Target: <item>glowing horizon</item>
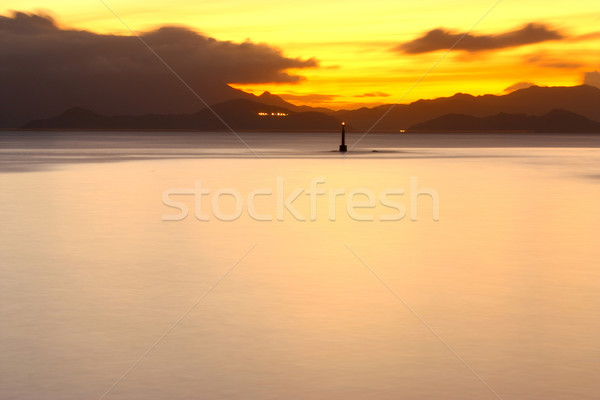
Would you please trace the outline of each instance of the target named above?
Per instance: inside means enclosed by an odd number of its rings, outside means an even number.
[[[229,82],[231,86],[256,94],[266,91],[280,95],[292,103],[335,108],[355,108],[364,105],[399,102],[405,103],[419,99],[447,96],[462,92],[478,95],[490,93],[500,94],[508,87],[519,82],[530,82],[543,86],[570,86],[583,83],[583,73],[600,70],[600,61],[596,55],[600,40],[596,25],[600,12],[600,7],[596,1],[580,1],[539,8],[539,2],[524,0],[518,3],[501,2],[477,25],[471,34],[493,36],[516,30],[530,23],[539,23],[564,35],[561,39],[475,52],[454,50],[406,96],[407,91],[439,60],[446,50],[409,54],[393,50],[397,45],[416,40],[437,27],[458,33],[467,32],[492,6],[495,1],[457,2],[434,1],[404,4],[388,0],[372,2],[367,5],[358,1],[309,1],[285,4],[268,0],[255,1],[251,4],[241,0],[231,0],[218,3],[175,1],[167,5],[155,0],[141,3],[130,0],[106,1],[122,19],[136,31],[142,32],[166,25],[183,25],[223,41],[264,43],[281,49],[286,57],[319,60],[319,66],[294,71],[306,79],[298,83],[284,83],[244,84]],[[53,16],[61,27],[124,35],[130,34],[122,23],[99,1],[82,3],[71,0],[58,0],[43,4],[30,0],[4,1],[0,14],[7,15],[11,10],[27,12],[43,12]]]

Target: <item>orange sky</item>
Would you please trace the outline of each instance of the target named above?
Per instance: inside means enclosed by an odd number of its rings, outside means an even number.
[[[322,105],[333,108],[356,107],[363,104],[402,102],[451,95],[458,91],[475,94],[502,93],[505,88],[517,82],[525,81],[543,85],[574,85],[582,83],[584,72],[600,70],[600,37],[597,22],[600,18],[600,4],[595,0],[562,1],[502,0],[485,18],[481,19],[496,1],[454,1],[440,0],[418,1],[380,0],[368,2],[352,0],[307,0],[301,1],[245,0],[199,1],[186,0],[158,1],[105,0],[124,21],[137,31],[149,30],[161,25],[185,25],[217,39],[241,42],[247,39],[279,47],[287,57],[314,58],[319,60],[319,67],[295,71],[307,79],[295,84],[263,84],[241,85],[231,82],[232,86],[258,94],[265,90],[282,95],[296,104]],[[471,35],[497,35],[519,29],[529,23],[539,23],[561,34],[562,39],[483,51],[470,52],[458,50],[452,52],[408,94],[409,90],[446,51],[440,50],[418,54],[409,54],[392,50],[395,46],[416,39],[437,27],[463,33],[476,25]],[[32,0],[4,0],[0,12],[7,15],[9,10],[30,11],[43,11],[54,16],[61,25],[103,33],[130,34],[121,22],[98,0],[83,1],[67,0],[46,1]]]

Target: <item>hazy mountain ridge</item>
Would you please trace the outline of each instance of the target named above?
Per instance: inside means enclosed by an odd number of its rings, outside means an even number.
[[[286,101],[278,95],[274,95],[267,91],[264,91],[260,96],[256,96],[255,101],[265,104],[270,105],[281,107],[285,108],[291,111],[298,112],[320,112],[325,114],[332,115],[337,113],[333,110],[321,107],[313,107],[304,105],[298,106],[293,104]]]
[[[220,119],[209,109],[205,108],[193,114],[150,114],[139,116],[106,116],[81,108],[72,108],[53,118],[36,120],[24,125],[21,129],[31,130],[40,129],[50,129],[131,130],[184,130],[217,131],[229,130],[221,120],[225,121],[229,127],[235,130],[288,131],[301,130],[305,131],[334,130],[339,128],[340,121],[333,117],[322,113],[311,111],[294,112],[286,108],[269,105],[246,99],[233,99],[210,106]],[[258,115],[263,112],[269,115]]]
[[[600,133],[600,123],[568,111],[556,109],[542,116],[534,116],[522,114],[513,114],[501,113],[494,116],[484,117],[478,117],[462,114],[448,114],[413,126],[406,131],[411,132],[529,132],[552,133],[562,132],[585,133]]]
[[[489,95],[475,96],[462,93],[458,93],[452,96],[428,100],[419,100],[409,104],[397,104],[388,114],[373,130],[378,131],[397,131],[401,129],[406,129],[420,123],[449,114],[463,114],[478,117],[487,117],[502,113],[511,114],[525,114],[535,116],[540,116],[546,114],[555,109],[560,109],[578,114],[595,121],[600,122],[600,89],[592,86],[581,85],[570,87],[545,87],[533,86],[525,89],[521,89],[505,95]],[[385,105],[372,108],[363,108],[356,110],[339,111],[333,115],[346,121],[356,129],[363,130],[369,129],[392,105]]]
[[[555,132],[558,126],[562,130],[582,132],[597,132],[594,123],[600,122],[600,88],[582,85],[571,87],[542,87],[534,86],[504,95],[488,95],[476,96],[460,93],[447,97],[396,105],[373,131],[397,132],[401,129],[447,131],[451,130],[542,131]],[[211,107],[233,130],[296,131],[324,131],[339,130],[340,121],[346,121],[349,131],[367,131],[392,105],[340,111],[294,105],[266,91],[258,97],[244,92],[243,98],[233,99],[215,104]],[[104,129],[159,130],[227,130],[226,126],[207,107],[195,113],[177,114],[149,114],[138,116],[109,116],[78,108],[73,108],[54,118],[34,120],[24,125],[21,129]],[[285,116],[259,116],[259,112],[288,114]],[[553,123],[544,125],[544,120],[529,117],[554,118]]]

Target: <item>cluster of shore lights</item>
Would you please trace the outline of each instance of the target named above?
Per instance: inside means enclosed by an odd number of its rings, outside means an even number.
[[[288,116],[288,114],[287,113],[279,112],[273,112],[269,113],[265,112],[258,112],[258,115],[261,116]]]

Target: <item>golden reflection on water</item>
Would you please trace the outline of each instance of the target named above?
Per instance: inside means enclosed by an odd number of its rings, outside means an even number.
[[[479,157],[394,159],[279,159],[265,160],[237,159],[159,160],[98,164],[69,164],[54,169],[0,175],[2,277],[1,288],[2,352],[0,398],[97,398],[250,248],[256,246],[106,398],[313,398],[317,399],[400,398],[491,399],[495,396],[451,353],[419,319],[427,322],[502,398],[593,399],[598,391],[600,315],[598,267],[599,182],[592,172],[599,154],[569,149],[460,150]],[[212,191],[231,187],[245,196],[256,188],[275,188],[278,176],[285,180],[286,195],[296,188],[308,189],[313,178],[325,177],[324,190],[366,188],[377,194],[388,188],[404,188],[406,195],[396,197],[408,210],[402,221],[359,222],[347,217],[341,197],[335,222],[329,220],[328,196],[318,196],[316,221],[297,221],[287,211],[283,221],[254,221],[246,212],[234,222],[195,220],[193,196],[176,197],[191,209],[187,219],[177,222],[162,222],[163,215],[178,212],[162,204],[162,192],[171,188],[192,188],[197,180]],[[440,199],[440,221],[433,221],[431,197],[420,196],[418,222],[410,219],[410,177],[416,177],[419,187],[434,188]],[[258,198],[256,206],[262,213],[276,215],[275,195]],[[304,194],[293,204],[307,219],[310,214],[310,198]],[[391,211],[379,205],[358,212],[378,217]],[[223,212],[235,211],[230,197],[220,202]]]

